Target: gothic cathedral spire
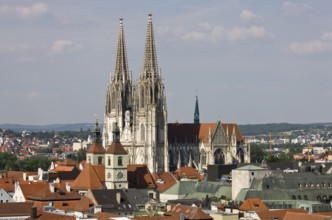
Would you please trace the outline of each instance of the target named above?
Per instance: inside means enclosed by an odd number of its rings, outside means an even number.
[[[194,124],[200,124],[199,108],[198,101],[198,97],[196,94],[195,112],[194,113]]]
[[[129,76],[129,71],[127,57],[125,42],[123,23],[122,16],[119,21],[118,43],[116,53],[116,58],[114,70],[110,78],[110,83],[108,86],[106,94],[106,106],[105,110],[104,131],[104,145],[105,147],[112,142],[113,135],[109,135],[112,131],[113,124],[118,123],[119,128],[121,133],[123,131],[125,124],[125,115],[126,111],[131,111],[132,107],[132,84],[131,80]]]

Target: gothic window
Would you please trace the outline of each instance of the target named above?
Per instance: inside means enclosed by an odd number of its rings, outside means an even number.
[[[99,156],[98,159],[98,165],[102,165],[102,156]]]
[[[144,108],[144,103],[145,105],[144,101],[144,97],[145,99],[144,94],[144,90],[145,89],[141,88],[140,100],[141,108]]]
[[[118,158],[118,166],[123,166],[123,164],[122,157],[120,155]]]
[[[108,157],[108,166],[112,165],[111,164],[111,159],[109,155]]]
[[[144,124],[141,124],[141,141],[145,141],[145,128]]]
[[[203,150],[202,149],[201,156],[201,163],[202,165],[206,165],[206,152]]]
[[[115,109],[116,97],[115,93],[113,90],[111,93],[111,101],[110,99],[111,103],[111,109]]]

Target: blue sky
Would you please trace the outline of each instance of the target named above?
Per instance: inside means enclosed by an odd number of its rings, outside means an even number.
[[[161,69],[166,89],[169,122],[193,122],[196,89],[198,95],[202,122],[214,122],[220,118],[222,122],[232,122],[240,124],[268,123],[273,122],[307,123],[314,122],[331,122],[332,96],[332,75],[331,71],[332,55],[332,5],[329,0],[313,1],[261,1],[257,0],[239,1],[235,0],[201,1],[192,0],[182,1],[113,1],[61,0],[55,1],[1,0],[0,5],[0,67],[1,71],[0,102],[0,123],[40,124],[61,123],[93,122],[96,112],[102,122],[104,111],[106,86],[114,66],[119,21],[119,17],[123,16],[129,67],[134,79],[138,79],[143,60],[145,37],[149,10],[152,14],[157,48],[158,64]]]

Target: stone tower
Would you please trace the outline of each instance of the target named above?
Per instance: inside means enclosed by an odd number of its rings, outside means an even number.
[[[116,122],[113,126],[113,133],[112,138],[113,142],[108,148],[105,154],[105,184],[108,189],[127,189],[128,187],[127,172],[127,168],[129,160],[127,151],[124,148],[120,142],[120,132],[119,128]]]
[[[135,131],[134,134],[137,147],[134,158],[134,163],[143,163],[147,165],[151,172],[164,171],[168,171],[168,160],[167,137],[167,113],[165,89],[161,75],[158,67],[152,20],[152,15],[149,13],[146,37],[144,59],[143,66],[139,78],[139,80],[135,86],[134,105],[134,127]]]
[[[144,60],[142,69],[139,78],[134,86],[129,75],[123,29],[123,19],[120,18],[118,45],[116,53],[116,62],[106,94],[106,102],[103,138],[104,146],[108,146],[113,140],[112,129],[117,122],[120,134],[120,142],[128,153],[130,164],[146,164],[151,172],[164,171],[168,171],[168,165],[167,122],[167,111],[165,90],[162,78],[158,67],[152,20],[152,15],[149,14],[148,21],[145,45]]]
[[[87,158],[87,162],[92,164],[93,165],[103,165],[104,163],[104,158],[105,150],[102,144],[101,133],[99,128],[97,118],[94,132],[93,133],[93,141],[86,154]]]
[[[120,20],[118,38],[118,44],[116,54],[116,58],[114,70],[110,77],[110,82],[107,88],[106,97],[105,114],[103,136],[103,145],[108,146],[113,140],[112,130],[112,126],[117,122],[121,133],[121,139],[131,139],[130,135],[132,120],[132,83],[129,74],[125,42],[123,26],[123,20],[121,17]],[[127,138],[124,134],[124,130],[127,130]]]

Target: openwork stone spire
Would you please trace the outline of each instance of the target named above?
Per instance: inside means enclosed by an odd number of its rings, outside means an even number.
[[[124,33],[123,26],[123,19],[124,18],[120,17],[119,22],[119,28],[118,41],[118,45],[116,55],[116,61],[112,79],[113,83],[115,81],[122,81],[124,84],[128,79],[129,81],[129,70],[128,66],[126,50]]]
[[[143,69],[141,74],[141,78],[151,78],[158,77],[158,68],[156,50],[154,36],[152,20],[152,15],[153,14],[149,13],[148,23],[146,37],[145,49],[144,60]]]

